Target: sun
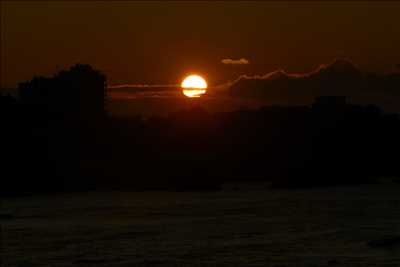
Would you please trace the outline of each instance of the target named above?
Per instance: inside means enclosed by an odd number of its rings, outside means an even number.
[[[197,75],[190,75],[184,79],[181,85],[183,94],[188,97],[199,97],[204,94],[206,93],[207,85],[206,81],[201,76]]]

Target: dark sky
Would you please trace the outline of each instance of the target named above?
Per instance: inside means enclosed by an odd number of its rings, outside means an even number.
[[[346,1],[278,2],[171,2],[90,2],[75,1],[69,2],[1,1],[1,61],[2,87],[14,87],[18,81],[29,79],[35,74],[49,75],[78,62],[92,64],[107,75],[110,84],[126,83],[145,84],[178,84],[186,73],[193,72],[203,74],[212,85],[235,79],[240,74],[263,74],[280,67],[290,72],[304,72],[312,70],[322,63],[328,63],[338,57],[346,57],[368,71],[389,71],[400,62],[400,2],[350,2]],[[221,60],[228,58],[234,59],[245,58],[251,63],[246,65],[222,65]]]

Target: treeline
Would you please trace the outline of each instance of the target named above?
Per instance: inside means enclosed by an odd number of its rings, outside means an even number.
[[[14,195],[49,192],[100,190],[216,190],[226,181],[267,181],[274,187],[296,188],[333,185],[373,183],[382,176],[399,177],[398,152],[400,148],[400,122],[398,114],[386,114],[377,106],[359,106],[347,104],[344,97],[318,97],[312,106],[269,106],[255,110],[244,109],[231,112],[210,113],[199,107],[159,117],[111,117],[101,112],[86,112],[84,118],[75,110],[73,115],[64,114],[58,107],[56,112],[6,96],[0,96],[2,166],[1,171],[1,195]]]
[[[267,107],[257,110],[243,110],[232,112],[211,114],[200,108],[179,112],[166,117],[156,117],[145,119],[140,117],[104,119],[101,123],[89,125],[71,121],[50,121],[13,101],[10,106],[13,115],[2,116],[3,128],[2,134],[3,166],[1,173],[2,194],[19,194],[23,193],[98,190],[204,190],[217,189],[224,181],[267,181],[278,187],[307,187],[329,185],[371,183],[381,176],[400,176],[398,160],[400,125],[398,115],[384,115],[377,107],[346,106],[336,109],[315,105],[311,107]]]

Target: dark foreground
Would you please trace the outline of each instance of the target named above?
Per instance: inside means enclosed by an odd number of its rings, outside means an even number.
[[[234,186],[235,190],[228,189],[217,192],[203,192],[193,193],[185,192],[85,193],[35,197],[3,199],[1,212],[2,266],[201,266],[400,266],[400,186],[390,184],[289,191],[271,190],[258,190]]]

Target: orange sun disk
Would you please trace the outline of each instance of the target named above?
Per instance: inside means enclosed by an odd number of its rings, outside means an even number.
[[[200,76],[196,75],[190,75],[184,79],[181,85],[183,94],[188,97],[192,98],[199,97],[204,94],[206,93],[207,85],[206,81]]]

